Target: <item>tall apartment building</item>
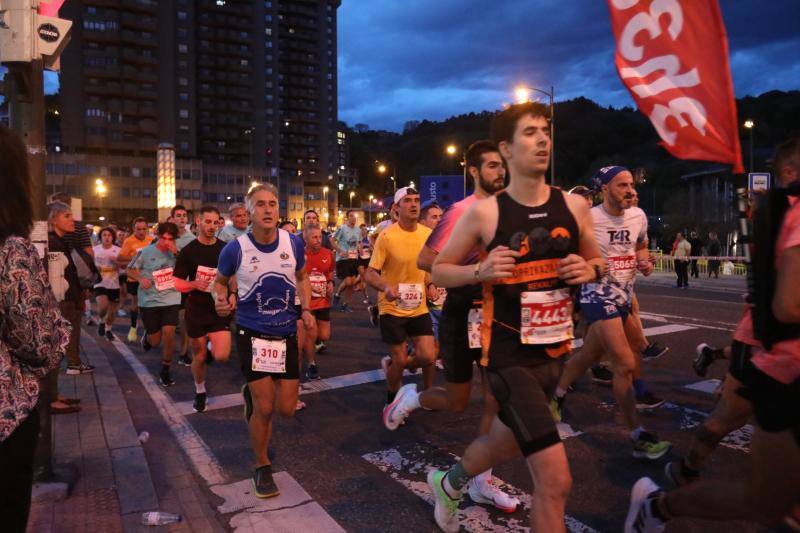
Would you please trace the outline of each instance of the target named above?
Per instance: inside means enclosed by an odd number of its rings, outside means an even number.
[[[62,55],[60,82],[60,144],[48,151],[48,187],[52,190],[66,189],[83,198],[86,220],[101,206],[107,218],[148,210],[155,212],[155,160],[157,144],[167,142],[176,146],[178,201],[192,208],[208,202],[222,207],[242,197],[253,181],[269,181],[280,187],[282,216],[300,219],[305,205],[304,190],[329,186],[331,206],[336,204],[337,174],[337,120],[336,12],[341,0],[86,0],[66,2],[60,13],[73,21],[72,39]],[[101,199],[94,184],[103,179],[107,196]]]

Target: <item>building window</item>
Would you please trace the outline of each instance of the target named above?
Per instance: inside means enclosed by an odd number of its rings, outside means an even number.
[[[184,21],[188,19],[188,15],[187,12],[183,11],[178,11],[177,16],[178,20]]]
[[[186,109],[180,109],[179,112],[179,117],[185,119],[189,118],[189,111]]]
[[[187,102],[189,99],[189,94],[185,92],[181,92],[180,94],[179,92],[179,97],[180,101]]]
[[[179,85],[183,86],[187,86],[188,84],[188,79],[184,77],[179,77],[178,80]]]
[[[179,43],[178,48],[179,53],[188,53],[188,45],[186,44],[180,44]]]

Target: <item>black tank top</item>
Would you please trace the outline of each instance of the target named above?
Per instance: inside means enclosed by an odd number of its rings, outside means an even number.
[[[571,339],[571,289],[558,278],[556,271],[560,259],[578,252],[579,234],[578,224],[567,205],[562,192],[550,186],[549,198],[542,206],[530,207],[519,204],[504,191],[497,195],[498,221],[495,235],[487,248],[487,252],[501,245],[520,251],[523,255],[517,260],[512,277],[484,284],[482,341],[483,349],[482,365],[496,368],[536,365],[568,353],[571,347],[571,340],[547,341],[554,337],[564,337],[568,321],[570,330],[567,336]],[[569,297],[570,303],[554,304],[551,299],[559,295]],[[523,343],[521,339],[521,326],[525,326],[524,331],[527,341],[535,344]],[[522,316],[526,317],[526,324],[522,324]]]

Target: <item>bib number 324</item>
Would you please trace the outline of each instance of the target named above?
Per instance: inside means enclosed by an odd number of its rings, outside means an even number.
[[[521,297],[521,316],[520,339],[523,344],[532,344],[537,345],[557,343],[573,339],[573,330],[572,313],[573,303],[568,289],[558,289],[553,291],[531,292],[522,292]]]
[[[285,339],[272,340],[252,338],[252,362],[251,369],[256,372],[277,373],[286,373],[286,349],[287,345]]]

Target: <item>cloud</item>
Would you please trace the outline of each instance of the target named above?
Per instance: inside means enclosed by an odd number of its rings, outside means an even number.
[[[345,0],[339,10],[339,118],[351,124],[361,122],[380,129],[400,130],[405,120],[438,119],[467,112],[498,108],[511,98],[514,85],[521,83],[544,88],[555,87],[557,101],[584,95],[604,105],[624,106],[634,104],[617,75],[613,62],[614,44],[606,2],[565,2],[558,0],[506,0],[492,4],[477,0]],[[791,89],[800,86],[797,56],[800,31],[800,2],[793,0],[724,0],[720,2],[729,37],[732,70],[737,95],[756,94],[773,89]]]

